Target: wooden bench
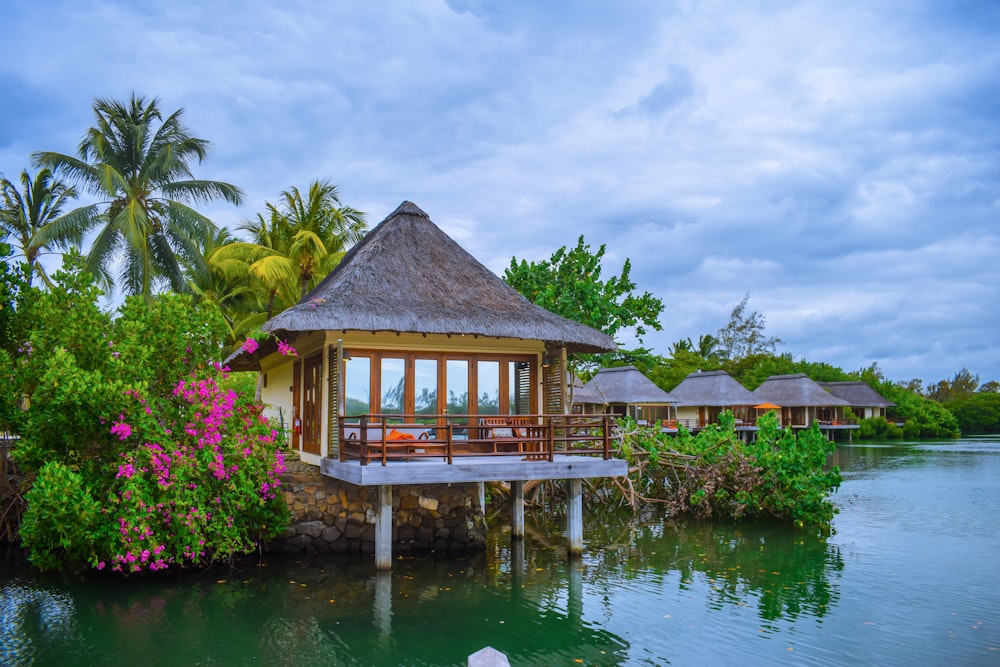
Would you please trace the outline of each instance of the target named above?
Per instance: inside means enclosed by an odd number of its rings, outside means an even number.
[[[494,454],[503,452],[527,454],[527,459],[542,458],[539,453],[544,455],[546,436],[546,428],[534,422],[531,418],[507,415],[501,416],[481,417],[479,421],[483,431],[489,431],[481,435],[490,440]]]

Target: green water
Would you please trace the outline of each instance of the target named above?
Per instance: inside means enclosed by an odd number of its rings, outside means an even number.
[[[376,575],[371,557],[254,561],[197,575],[120,581],[108,575],[83,579],[36,575],[9,553],[0,562],[0,665],[464,665],[469,654],[488,645],[508,653],[513,665],[1000,665],[1000,438],[979,438],[939,444],[839,447],[835,458],[846,478],[835,500],[840,509],[833,536],[823,540],[777,526],[686,526],[586,514],[585,556],[567,563],[561,517],[538,517],[520,548],[512,548],[508,530],[498,524],[491,533],[486,552],[469,557],[398,559],[390,576]]]

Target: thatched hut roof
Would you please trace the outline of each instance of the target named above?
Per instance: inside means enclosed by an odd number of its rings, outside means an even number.
[[[262,329],[286,339],[302,332],[326,330],[467,335],[544,341],[550,347],[566,347],[568,352],[600,353],[617,349],[614,341],[602,332],[564,318],[531,303],[472,256],[434,224],[426,213],[413,203],[405,201],[345,255],[340,264],[303,300],[268,321]]]
[[[848,402],[851,407],[894,407],[896,404],[886,399],[879,394],[866,382],[858,380],[858,381],[824,382],[817,383],[832,394]]]
[[[677,400],[679,405],[688,406],[727,407],[750,406],[760,403],[751,392],[724,371],[717,371],[695,372],[690,374],[677,386],[669,393]]]
[[[771,376],[752,393],[758,403],[769,402],[785,407],[816,407],[849,406],[848,402],[831,394],[805,374],[796,374]]]
[[[602,405],[606,402],[603,396],[591,385],[585,384],[578,376],[572,375],[572,399],[574,404],[583,404]]]
[[[592,402],[598,404],[657,405],[664,405],[677,403],[673,396],[656,385],[632,365],[623,367],[607,368],[599,370],[584,387],[584,391],[594,399],[582,400],[574,395],[574,403]]]

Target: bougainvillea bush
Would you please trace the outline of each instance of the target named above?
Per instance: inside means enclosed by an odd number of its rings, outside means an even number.
[[[280,494],[280,474],[285,471],[282,455],[277,446],[279,433],[271,427],[258,404],[241,398],[232,390],[221,390],[212,376],[178,381],[164,410],[137,394],[132,394],[133,404],[109,429],[122,440],[135,446],[121,453],[107,513],[116,533],[101,542],[108,549],[94,565],[119,570],[163,569],[172,564],[199,564],[244,553],[285,526],[287,509]]]
[[[29,323],[4,373],[2,399],[10,408],[11,428],[21,436],[11,454],[31,484],[19,533],[31,561],[43,569],[80,564],[128,572],[200,565],[248,552],[286,528],[288,517],[280,486],[282,436],[266,421],[260,404],[232,389],[249,383],[232,383],[215,360],[222,356],[223,320],[210,304],[195,304],[188,295],[160,295],[151,300],[129,299],[113,318],[98,307],[99,292],[72,257],[68,269],[56,275],[56,287],[25,302],[17,314]]]

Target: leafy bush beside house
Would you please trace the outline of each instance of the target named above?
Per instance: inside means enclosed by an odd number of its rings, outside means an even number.
[[[6,412],[20,438],[11,455],[31,483],[20,535],[32,561],[42,569],[83,563],[130,572],[197,565],[251,551],[256,543],[280,532],[287,523],[287,509],[277,489],[283,466],[278,435],[261,412],[261,406],[230,389],[217,365],[224,323],[211,304],[194,305],[189,296],[175,294],[129,298],[114,319],[96,306],[100,294],[77,256],[71,256],[52,290],[24,301],[16,316],[28,325],[13,355],[3,391],[3,405],[19,407]]]

